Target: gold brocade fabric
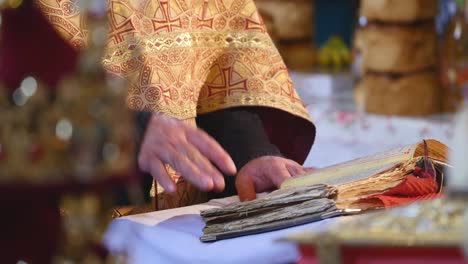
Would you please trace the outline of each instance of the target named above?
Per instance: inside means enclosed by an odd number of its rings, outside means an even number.
[[[200,114],[237,106],[261,106],[275,108],[286,111],[309,122],[309,116],[295,90],[284,63],[267,32],[253,0],[108,0],[109,32],[106,54],[103,59],[103,65],[108,72],[126,78],[130,83],[127,102],[132,109],[166,113],[181,120],[191,119]],[[74,0],[37,0],[37,4],[54,27],[73,46],[79,49],[85,46],[87,33],[84,25],[84,21]]]
[[[165,192],[161,185],[157,183],[152,186],[151,190],[150,195],[154,200],[156,210],[162,210],[197,204],[207,202],[207,193],[199,191],[198,189],[188,182],[186,181],[170,167],[171,166],[166,165],[166,169],[172,177],[176,183],[177,189],[175,194],[169,194]]]
[[[171,194],[165,193],[163,188],[158,182],[154,182],[150,191],[150,196],[154,198],[155,209],[160,210],[168,209],[202,203],[207,201],[207,197],[206,193],[202,192],[197,189],[191,184],[183,179],[172,167],[166,164],[166,169],[168,173],[173,179],[176,184],[177,188],[175,194]],[[195,119],[187,119],[182,121],[190,125],[196,126]]]

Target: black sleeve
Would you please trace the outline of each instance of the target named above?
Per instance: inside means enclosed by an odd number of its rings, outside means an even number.
[[[151,118],[152,113],[150,112],[139,111],[135,113],[135,119],[134,119],[136,127],[136,140],[137,154],[135,158],[137,161],[140,149],[148,124]],[[142,173],[142,185],[143,193],[145,201],[150,202],[151,198],[149,194],[152,186],[153,178],[150,174],[146,173]]]
[[[280,151],[275,145],[271,144],[264,130],[262,122],[259,116],[254,109],[240,108],[232,108],[198,116],[196,121],[199,128],[204,130],[215,139],[229,153],[239,170],[247,163],[255,158],[268,155],[275,156],[281,156]],[[148,112],[137,112],[135,118],[137,130],[137,146],[140,147],[143,138],[152,113]],[[235,187],[235,177],[229,176],[225,176],[226,187],[222,193],[210,194],[210,198],[217,198],[235,195],[237,194]],[[145,195],[149,194],[152,182],[152,178],[149,174],[145,174],[143,181],[143,186]],[[144,198],[149,199],[149,197]]]
[[[282,156],[279,150],[275,145],[271,144],[263,127],[262,121],[254,108],[233,108],[202,115],[197,118],[197,125],[217,140],[224,149],[229,153],[239,170],[249,161],[258,157],[269,155],[274,156]],[[235,177],[227,176],[225,178],[226,185],[225,189],[222,193],[210,195],[210,198],[224,197],[237,194],[235,187]]]

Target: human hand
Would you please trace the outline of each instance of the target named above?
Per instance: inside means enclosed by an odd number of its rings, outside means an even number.
[[[263,156],[250,161],[241,169],[237,175],[236,182],[236,188],[241,201],[246,201],[256,199],[256,193],[262,192],[278,188],[288,178],[303,174],[309,171],[295,161],[280,157],[272,156]]]
[[[223,175],[211,164],[210,160],[222,171],[226,174],[233,175],[236,173],[236,168],[234,163],[228,154],[215,140],[202,130],[171,117],[159,114],[154,114],[151,118],[147,127],[138,158],[138,163],[141,170],[150,173],[162,186],[167,192],[171,193],[176,191],[176,185],[166,170],[164,164],[166,163],[183,176],[185,180],[189,181],[202,191],[222,191],[225,186]]]

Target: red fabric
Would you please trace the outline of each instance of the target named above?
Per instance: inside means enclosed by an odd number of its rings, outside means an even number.
[[[19,8],[2,10],[2,25],[0,28],[0,81],[11,89],[16,89],[24,77],[32,75],[41,81],[53,87],[60,79],[64,74],[74,71],[78,53],[61,38],[38,9],[32,3],[32,1],[25,1]]]
[[[344,246],[341,251],[342,253],[343,264],[418,264],[422,263],[429,264],[463,264],[467,263],[464,259],[463,251],[459,247],[433,246],[402,247],[388,246]]]
[[[415,264],[419,263],[434,264],[464,264],[468,262],[464,259],[464,255],[462,249],[458,247],[435,246],[421,247],[407,247],[385,246],[343,246],[340,250],[342,262],[340,263],[347,264]],[[301,253],[301,258],[295,263],[302,264],[313,264],[320,263],[315,253],[315,247],[307,245],[303,245],[298,247]]]
[[[363,200],[377,199],[382,202],[386,208],[398,206],[421,200],[424,200],[436,198],[441,194],[437,193],[438,189],[438,184],[432,177],[428,178],[419,178],[412,175],[409,175],[397,186],[388,191],[378,195],[371,196]]]
[[[28,193],[22,193],[15,197],[9,197],[9,199],[4,199],[0,205],[0,209],[2,216],[0,219],[0,246],[2,253],[2,263],[17,263],[19,259],[30,263],[52,263],[52,257],[56,252],[60,236],[61,220],[58,208],[58,196],[54,194],[29,195]]]
[[[288,158],[294,160],[300,164],[303,164],[307,157],[314,141],[316,132],[314,124],[284,111],[271,108],[259,108],[259,113],[263,123],[266,132],[269,137],[271,143],[277,146],[283,155]]]
[[[320,264],[319,261],[319,260],[316,256],[316,251],[314,247],[309,245],[299,245],[299,250],[301,254],[300,258],[298,259],[296,263],[299,264]]]
[[[419,176],[421,178],[433,178],[436,177],[431,174],[435,173],[432,169],[427,171],[426,171],[419,167],[415,167],[413,174],[414,175]]]

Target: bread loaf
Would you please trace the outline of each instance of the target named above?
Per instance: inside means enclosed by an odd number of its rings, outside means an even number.
[[[435,29],[433,23],[423,25],[407,26],[400,26],[372,24],[360,30],[360,49],[362,53],[362,62],[363,72],[372,71],[399,73],[413,72],[435,67],[437,64],[437,38]]]
[[[361,4],[360,15],[365,17],[369,20],[374,20],[392,22],[405,22],[432,19],[436,16],[438,8],[438,0],[361,0]]]
[[[355,98],[358,105],[364,111],[377,114],[392,115],[417,116],[432,114],[440,111],[440,107],[436,73],[432,72],[422,72],[420,73],[410,74],[399,76],[389,76],[382,74],[366,74],[357,85],[355,93]]]

